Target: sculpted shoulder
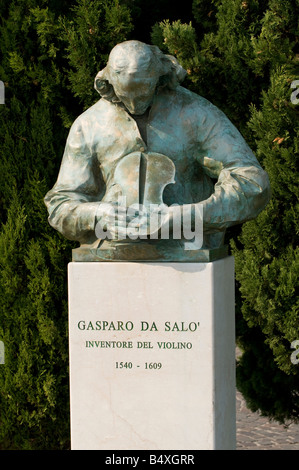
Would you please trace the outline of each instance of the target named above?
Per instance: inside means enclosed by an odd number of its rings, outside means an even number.
[[[74,120],[73,126],[80,126],[84,127],[86,126],[90,126],[90,124],[94,124],[96,122],[100,123],[106,121],[115,114],[115,106],[111,103],[104,99],[100,99],[93,105],[86,110]]]
[[[181,108],[181,117],[188,120],[192,126],[196,126],[200,132],[203,140],[209,137],[214,138],[219,141],[225,138],[233,139],[241,145],[246,147],[246,151],[251,157],[252,154],[239,131],[222,110],[205,98],[183,87],[179,86],[176,91],[177,100]]]
[[[205,98],[179,85],[175,90],[169,91],[162,91],[161,96],[161,105],[168,110],[171,108],[174,113],[179,113],[180,117],[191,121],[193,125],[198,125],[203,124],[208,120],[214,121],[216,117],[219,118],[226,118],[222,111]]]
[[[176,86],[178,87],[171,91],[165,91],[165,97],[169,92],[169,95],[171,95],[174,97],[172,99],[176,101],[179,105],[183,105],[187,107],[191,106],[198,106],[205,107],[214,106],[208,100],[201,96],[193,92],[182,86]]]
[[[93,143],[96,136],[105,135],[110,123],[115,121],[117,116],[117,107],[113,104],[102,98],[76,118],[71,127],[68,138],[68,144],[72,146],[80,145],[82,148],[82,145],[89,147],[92,150]]]

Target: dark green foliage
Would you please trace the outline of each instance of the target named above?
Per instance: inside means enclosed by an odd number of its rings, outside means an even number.
[[[241,344],[245,352],[237,364],[237,386],[247,401],[247,404],[252,411],[257,411],[270,419],[274,419],[282,423],[287,423],[299,416],[299,409],[298,392],[299,384],[298,375],[283,373],[273,360],[273,351],[264,343],[264,337],[259,328],[249,328],[245,326],[243,332]],[[239,328],[243,320],[239,319]]]
[[[92,1],[82,0],[72,9],[72,14],[70,19],[61,19],[62,31],[62,37],[67,43],[66,51],[70,70],[66,71],[69,79],[69,86],[75,96],[88,107],[95,102],[94,85],[94,78],[97,71],[103,68],[108,58],[108,54],[117,42],[121,42],[127,39],[129,33],[132,29],[131,19],[129,10],[125,6],[120,6],[118,1],[110,0],[102,1],[96,0]]]
[[[12,98],[8,106],[0,110],[2,148],[0,166],[3,221],[0,236],[0,336],[5,345],[5,363],[0,370],[0,403],[1,407],[0,426],[0,441],[17,448],[52,448],[53,444],[62,448],[68,445],[68,418],[63,411],[68,405],[67,295],[64,269],[69,259],[68,245],[48,228],[43,202],[43,198],[48,185],[44,172],[53,173],[54,139],[49,112],[46,107],[40,105],[31,110],[21,104],[16,98]]]
[[[298,366],[290,362],[290,344],[299,337],[299,305],[296,290],[298,286],[299,257],[298,242],[298,148],[299,139],[298,110],[290,101],[290,84],[295,78],[289,67],[277,66],[271,71],[269,88],[262,96],[261,108],[251,107],[251,118],[248,124],[256,139],[256,152],[267,171],[271,180],[272,200],[266,209],[255,221],[247,223],[243,228],[240,240],[244,249],[237,249],[235,244],[233,250],[236,260],[237,278],[240,282],[240,291],[243,298],[242,311],[244,317],[250,327],[257,327],[264,335],[265,346],[268,350],[266,356],[272,355],[276,365],[271,365],[275,385],[271,388],[277,395],[275,407],[269,399],[266,406],[263,401],[264,397],[255,389],[253,393],[255,406],[259,407],[265,412],[281,420],[288,418],[299,419],[299,373]],[[253,390],[254,386],[247,357],[252,357],[255,348],[250,349],[246,334],[240,340],[248,352],[244,357],[241,369],[240,389],[248,387]],[[260,365],[260,369],[255,368],[255,375],[260,374],[260,379],[265,375],[264,366]],[[243,392],[252,401],[252,393]]]
[[[144,42],[149,43],[151,42],[151,29],[155,23],[167,18],[171,21],[180,18],[182,22],[189,22],[192,18],[192,0],[186,0],[183,2],[174,2],[170,0],[124,0],[124,3],[130,8],[134,24],[134,28],[130,39],[137,39]]]
[[[237,296],[237,334],[239,344],[245,352],[238,366],[238,385],[253,410],[259,410],[264,414],[280,421],[299,419],[299,366],[291,363],[291,342],[299,338],[299,317],[296,290],[298,283],[298,142],[299,129],[298,122],[299,106],[291,103],[291,83],[298,78],[298,25],[299,3],[292,0],[271,0],[263,2],[255,0],[216,0],[209,2],[194,0],[193,9],[196,24],[164,21],[153,28],[152,40],[165,50],[177,56],[188,73],[186,86],[209,99],[226,113],[241,131],[269,175],[272,192],[271,202],[256,220],[247,223],[240,229],[232,230],[233,239],[231,245],[236,262]]]

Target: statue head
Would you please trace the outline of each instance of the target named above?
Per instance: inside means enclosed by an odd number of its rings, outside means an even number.
[[[184,79],[186,72],[173,56],[164,55],[157,46],[153,46],[145,44],[139,41],[131,40],[116,45],[111,51],[107,65],[103,70],[98,73],[95,79],[95,88],[100,94],[104,98],[115,103],[122,103],[131,114],[138,115],[142,115],[148,108],[152,104],[155,94],[159,87],[167,87],[172,90]]]

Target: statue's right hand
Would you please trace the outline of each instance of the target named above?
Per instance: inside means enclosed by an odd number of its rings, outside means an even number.
[[[107,238],[117,240],[125,239],[133,236],[136,230],[136,226],[143,228],[147,223],[147,214],[143,212],[141,208],[139,209],[133,210],[121,205],[117,202],[113,203],[106,203],[104,202],[99,204],[99,208],[96,215],[96,223],[95,232],[97,237],[103,239]],[[132,223],[134,220],[134,228],[132,228]]]
[[[117,202],[111,202],[107,203],[102,201],[99,205],[96,215],[96,221],[95,232],[97,237],[102,239],[106,238],[113,239],[115,238],[116,227],[120,227],[120,231],[123,225],[125,228],[126,208],[121,207]]]

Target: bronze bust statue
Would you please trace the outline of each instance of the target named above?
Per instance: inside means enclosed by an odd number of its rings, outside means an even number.
[[[268,202],[270,197],[269,179],[238,130],[220,110],[204,98],[179,85],[187,74],[174,57],[164,54],[156,47],[136,41],[127,41],[115,46],[111,51],[107,65],[95,78],[95,87],[102,98],[77,118],[71,127],[57,181],[45,198],[50,224],[67,238],[80,241],[80,247],[73,250],[73,261],[110,261],[132,260],[155,261],[208,261],[227,255],[223,243],[225,231],[228,227],[254,219]]]

